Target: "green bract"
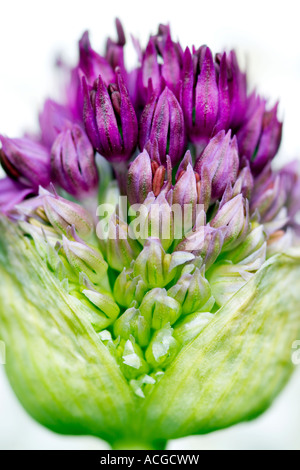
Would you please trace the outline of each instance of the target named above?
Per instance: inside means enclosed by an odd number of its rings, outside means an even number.
[[[127,338],[116,343],[105,329],[98,335],[92,326],[86,305],[68,293],[65,287],[38,255],[30,240],[24,237],[5,217],[0,221],[0,268],[1,274],[0,297],[0,336],[7,346],[7,375],[16,394],[28,412],[38,421],[54,431],[65,434],[88,434],[101,437],[115,446],[125,445],[139,447],[161,447],[166,440],[188,435],[205,433],[256,417],[268,407],[285,384],[293,370],[291,359],[291,346],[300,334],[299,304],[300,300],[300,252],[296,250],[272,257],[240,290],[213,315],[199,313],[203,320],[196,337],[184,336],[188,328],[188,315],[181,316],[181,323],[170,325],[172,314],[164,328],[167,333],[161,340],[158,330],[152,338],[157,347],[146,353],[147,367],[141,367],[142,373],[128,377],[118,362],[118,356],[125,353],[126,359],[123,363],[137,366],[140,347],[132,335],[138,327],[138,316],[132,313],[135,327],[130,331],[125,329]],[[167,357],[169,352],[172,359],[164,369],[160,369]],[[195,313],[192,319],[197,327],[201,322]],[[112,304],[108,314],[116,315]],[[155,370],[153,364],[156,360],[159,364]],[[170,335],[172,329],[178,334]]]

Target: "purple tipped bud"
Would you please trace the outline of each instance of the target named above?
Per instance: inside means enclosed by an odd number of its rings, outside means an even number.
[[[227,227],[224,240],[223,250],[227,251],[231,250],[241,243],[246,237],[250,227],[249,218],[249,212],[248,201],[240,194],[231,200],[220,206],[220,208],[210,224],[212,227],[216,228]]]
[[[268,162],[272,160],[276,154],[279,148],[281,142],[282,130],[282,123],[278,121],[277,114],[278,102],[270,111],[266,111],[263,116],[261,134],[258,146],[258,149],[254,159],[251,163],[251,167],[255,174],[261,172]]]
[[[198,182],[198,175],[196,176],[192,167],[191,162],[187,166],[186,170],[181,170],[178,175],[176,183],[173,190],[173,204],[179,204],[183,209],[185,218],[189,216],[192,223],[190,229],[194,225],[195,221],[196,211],[196,206],[198,198],[197,186]]]
[[[22,138],[12,139],[0,135],[0,140],[2,144],[2,148],[0,151],[0,160],[3,167],[7,174],[13,179],[17,181],[22,185],[29,187],[36,191],[40,185],[44,186],[48,186],[50,182],[50,174],[51,170],[50,163],[50,155],[47,149],[42,145],[26,137]]]
[[[85,238],[91,235],[94,227],[93,218],[82,206],[67,200],[55,194],[54,195],[40,187],[40,204],[43,208],[48,220],[57,232],[66,235],[68,227],[74,225],[78,235]]]
[[[136,148],[138,132],[137,118],[121,74],[117,71],[117,84],[111,84],[107,89],[100,74],[91,91],[85,79],[83,77],[84,103],[84,107],[83,118],[87,134],[94,148],[102,155],[109,160],[116,163],[129,159]]]
[[[162,81],[160,67],[158,63],[157,57],[157,53],[154,42],[153,38],[150,38],[144,54],[142,59],[141,76],[141,94],[144,102],[146,102],[148,98],[149,79],[151,83],[152,89],[156,95],[160,94],[162,87]]]
[[[172,165],[176,165],[182,156],[185,144],[185,133],[183,113],[177,100],[171,90],[166,88],[158,99],[154,94],[142,113],[140,124],[140,135],[139,146],[142,151],[149,140],[153,144],[157,140],[159,156],[162,163],[165,164],[167,155],[171,158]]]
[[[288,193],[289,191],[286,185],[287,180],[284,174],[272,172],[270,163],[263,171],[256,180],[250,206],[252,214],[256,211],[260,214],[262,222],[269,222],[276,217],[276,216],[286,203],[288,199]]]
[[[63,236],[63,248],[69,263],[79,274],[84,273],[93,284],[98,285],[107,289],[107,273],[108,265],[104,260],[102,254],[86,244],[79,241],[72,241]]]
[[[100,74],[107,85],[110,83],[115,81],[115,77],[114,70],[106,59],[97,53],[92,49],[91,44],[89,38],[89,34],[86,30],[83,35],[79,42],[79,63],[78,67],[86,77],[88,83],[92,85],[95,80],[96,80]]]
[[[235,196],[241,193],[246,199],[250,200],[252,193],[254,185],[254,181],[252,173],[250,167],[250,165],[247,159],[245,159],[244,164],[245,165],[240,171],[233,189],[233,196]]]
[[[265,108],[265,101],[258,96],[256,97],[253,95],[251,99],[253,103],[248,110],[248,116],[246,116],[246,121],[237,134],[237,138],[239,147],[240,155],[245,156],[250,160],[253,156],[259,141],[260,136],[261,132],[263,119]]]
[[[152,190],[152,174],[151,161],[148,153],[145,149],[141,154],[138,155],[132,163],[128,171],[127,182],[127,192],[130,205],[137,203],[143,203],[147,196]]]
[[[54,141],[59,133],[65,128],[68,123],[73,121],[73,117],[71,111],[67,108],[61,105],[50,99],[47,99],[44,104],[44,107],[42,111],[39,115],[39,120],[41,131],[41,139],[43,144],[49,148],[51,148]]]
[[[187,48],[184,55],[183,78],[182,104],[190,140],[194,143],[203,144],[205,145],[212,135],[217,122],[219,106],[219,98],[215,67],[211,51],[208,47],[203,46],[192,56],[190,50]]]
[[[116,26],[118,39],[115,41],[109,38],[108,37],[106,48],[106,58],[111,67],[112,71],[116,69],[116,67],[120,67],[124,77],[126,75],[126,71],[124,63],[124,47],[126,43],[126,39],[122,24],[118,18],[116,20]],[[114,81],[115,80],[111,80],[107,83]],[[102,73],[100,71],[97,76]]]
[[[206,270],[213,264],[221,252],[224,243],[224,239],[227,229],[228,228],[224,228],[216,229],[207,225],[201,227],[197,230],[190,233],[177,245],[176,250],[184,251],[192,253],[197,257],[202,257],[203,266],[205,266]]]
[[[226,59],[227,67],[228,88],[230,101],[230,127],[235,128],[239,126],[241,122],[243,122],[247,105],[247,87],[246,74],[240,70],[237,59],[235,51],[230,51],[230,52]],[[221,73],[221,63],[220,65],[220,75]]]
[[[95,156],[93,148],[85,133],[79,125],[75,124],[61,132],[56,139],[52,147],[51,154],[52,173],[54,182],[58,183],[61,187],[74,196],[80,197],[87,193],[91,193],[96,190],[99,181],[97,168],[95,162]]]
[[[147,150],[145,150],[140,154],[139,154],[131,164],[128,171],[127,182],[127,193],[130,204],[139,204],[145,201],[149,193],[153,193],[155,197],[162,193],[167,194],[172,185],[171,179],[172,173],[171,163],[169,157],[167,160],[167,169],[156,160],[151,160]],[[167,180],[165,178],[167,174]]]
[[[200,202],[207,205],[207,201],[204,200],[208,188],[211,188],[211,201],[213,202],[221,198],[228,184],[234,184],[238,175],[239,163],[238,147],[235,136],[231,139],[231,130],[225,135],[225,131],[220,131],[209,143],[196,161],[194,171],[200,175],[201,183],[201,195]]]

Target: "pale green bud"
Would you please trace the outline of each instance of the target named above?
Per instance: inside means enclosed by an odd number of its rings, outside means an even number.
[[[83,272],[93,284],[101,286],[108,291],[110,290],[107,274],[108,265],[104,260],[102,255],[100,252],[84,243],[77,241],[72,241],[63,236],[63,248],[68,261],[73,268],[79,273]]]
[[[62,234],[66,234],[68,227],[74,225],[79,236],[86,238],[90,236],[94,228],[94,223],[92,215],[80,205],[65,199],[57,195],[53,195],[49,192],[41,188],[40,189],[40,201],[48,220],[56,231]]]
[[[117,352],[119,359],[120,368],[124,375],[128,379],[134,379],[139,376],[143,374],[147,374],[149,370],[149,366],[145,360],[143,353],[141,349],[135,342],[134,338],[132,337],[127,340],[121,339],[118,347]]]
[[[117,278],[114,285],[114,297],[118,303],[122,306],[127,308],[131,305],[134,300],[139,304],[142,300],[147,290],[147,287],[141,276],[133,277],[133,273],[132,269],[128,269],[124,268]]]
[[[166,289],[154,288],[146,294],[141,304],[139,309],[141,314],[151,326],[151,327],[156,330],[160,329],[168,323],[171,324],[175,323],[181,314],[181,305],[173,298],[168,296]]]
[[[198,268],[196,268],[193,274],[183,274],[174,286],[171,287],[168,291],[168,296],[172,297],[178,301],[182,308],[182,314],[187,315],[197,311],[210,311],[212,308],[215,302],[212,296],[209,282],[205,278]]]
[[[129,231],[128,225],[124,222],[115,214],[111,218],[109,222],[109,233],[107,241],[107,259],[110,266],[114,269],[120,272],[122,271],[124,267],[128,268],[133,260],[136,258],[141,250],[141,246],[135,239],[131,238]]]
[[[148,239],[143,249],[135,261],[133,267],[133,276],[140,276],[149,288],[158,287],[163,287],[169,283],[176,275],[179,267],[194,259],[194,255],[191,253],[181,251],[175,252],[172,254],[166,254],[159,239]]]
[[[176,354],[179,346],[177,341],[173,336],[173,330],[168,322],[162,329],[155,332],[147,349],[145,355],[147,361],[150,366],[154,369],[162,367],[163,368],[165,367],[172,361]]]
[[[86,316],[89,320],[96,332],[98,332],[108,327],[115,319],[119,313],[119,307],[115,303],[108,295],[104,294],[97,293],[90,290],[84,290],[82,293],[77,290],[74,290],[69,293],[76,299],[80,302],[85,311]]]
[[[128,339],[132,336],[134,337],[136,342],[142,347],[146,347],[149,343],[150,337],[151,323],[143,316],[139,310],[134,307],[131,307],[122,314],[120,318],[118,318],[114,324],[114,334],[117,338],[119,336],[124,339]]]

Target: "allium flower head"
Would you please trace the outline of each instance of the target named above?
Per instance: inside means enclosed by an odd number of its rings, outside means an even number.
[[[40,135],[15,139],[1,136],[0,160],[6,175],[0,182],[0,312],[0,338],[8,345],[6,370],[14,390],[28,412],[40,423],[59,433],[95,435],[108,441],[114,448],[164,448],[168,439],[214,431],[259,416],[271,403],[292,373],[291,348],[300,333],[299,299],[300,285],[299,217],[300,177],[295,161],[276,171],[272,163],[281,142],[282,125],[277,116],[277,104],[271,109],[264,98],[248,90],[246,77],[233,51],[214,54],[208,46],[182,48],[171,36],[170,27],[162,24],[143,49],[134,38],[139,61],[132,71],[126,67],[124,51],[126,40],[122,24],[117,20],[117,39],[108,39],[103,55],[92,48],[87,31],[79,41],[79,61],[71,69],[64,103],[47,100],[40,115]]]

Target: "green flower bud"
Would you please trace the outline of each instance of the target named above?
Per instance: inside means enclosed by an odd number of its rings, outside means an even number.
[[[50,223],[57,232],[65,235],[68,227],[74,225],[79,236],[86,238],[90,236],[94,227],[93,217],[81,206],[77,204],[56,195],[53,195],[40,187],[40,198],[42,206],[46,216]]]
[[[107,274],[108,266],[100,252],[84,243],[77,241],[72,241],[63,236],[63,248],[68,261],[73,268],[79,273],[83,272],[93,284],[98,285],[109,291],[110,289]]]
[[[149,370],[149,366],[145,360],[141,349],[135,342],[134,338],[132,337],[127,340],[121,339],[120,343],[117,349],[117,352],[119,360],[120,368],[122,372],[127,379],[133,379],[143,374],[147,374]]]
[[[168,296],[166,289],[154,288],[146,294],[141,304],[139,309],[141,314],[146,320],[153,329],[158,330],[168,323],[172,325],[172,324],[176,322],[179,317],[181,313],[181,305],[173,298]]]
[[[215,303],[211,294],[211,290],[209,282],[205,278],[198,268],[196,268],[193,274],[183,274],[174,286],[171,287],[168,291],[168,295],[177,300],[182,307],[182,314],[187,315],[197,311],[210,311]]]
[[[120,310],[117,304],[113,300],[110,296],[96,292],[91,290],[86,289],[81,293],[76,290],[70,291],[70,294],[78,300],[85,307],[86,315],[96,332],[98,332],[106,328],[115,321],[118,315]]]
[[[127,309],[131,305],[134,300],[139,304],[142,300],[147,290],[147,287],[141,276],[133,277],[133,270],[124,268],[117,278],[114,285],[114,297],[119,304]]]
[[[140,276],[149,288],[158,287],[163,287],[169,283],[176,276],[178,267],[194,259],[194,254],[179,251],[172,254],[166,254],[159,239],[148,239],[143,249],[135,261],[133,268],[133,276]]]
[[[166,367],[172,360],[176,354],[179,346],[177,341],[173,336],[173,330],[168,322],[163,328],[155,332],[147,349],[145,355],[147,361],[150,366],[154,369],[161,367]]]
[[[114,334],[117,338],[119,336],[124,339],[128,339],[132,336],[134,337],[136,342],[142,347],[149,345],[151,324],[140,312],[137,308],[133,307],[126,310],[121,316],[114,324]]]
[[[124,267],[128,268],[133,260],[136,258],[141,250],[139,243],[135,240],[131,238],[127,224],[120,219],[115,213],[111,218],[109,222],[109,233],[107,241],[107,259],[110,266],[114,269],[120,272],[124,269]]]

